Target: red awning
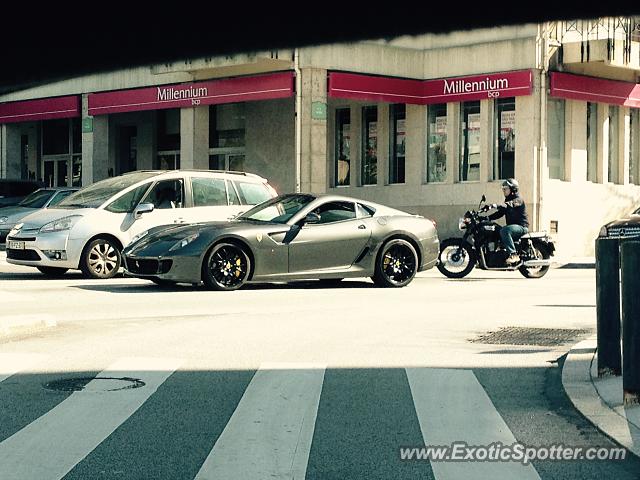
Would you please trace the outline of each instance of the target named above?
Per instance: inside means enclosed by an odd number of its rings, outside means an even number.
[[[168,85],[128,90],[89,94],[88,99],[88,111],[90,115],[97,115],[135,111],[190,107],[194,106],[274,99],[291,97],[294,93],[294,72],[282,72],[271,74],[232,78],[185,84]]]
[[[433,80],[415,80],[347,73],[333,72],[329,73],[329,97],[381,102],[415,104],[422,105],[438,103],[456,102],[515,96],[530,95],[532,91],[532,77],[531,70],[486,74],[463,77],[456,77]]]
[[[554,97],[611,104],[631,107],[640,108],[640,84],[629,82],[617,81],[585,76],[556,72],[552,72],[550,76],[550,95]]]
[[[58,97],[43,99],[10,102],[0,104],[0,123],[12,123],[54,119],[79,117],[81,113],[80,106],[80,96],[74,95],[75,96]]]

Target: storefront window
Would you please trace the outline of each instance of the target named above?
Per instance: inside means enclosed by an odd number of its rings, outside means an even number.
[[[447,135],[447,104],[436,104],[428,106],[427,115],[427,182],[442,182],[446,181],[446,167],[447,155],[446,151]]]
[[[565,142],[565,101],[561,99],[555,99],[549,98],[547,104],[547,161],[549,172],[549,178],[564,180],[565,176],[565,158],[564,154]]]
[[[640,110],[638,109],[632,108],[630,112],[629,139],[629,182],[636,185],[640,184]]]
[[[343,186],[350,185],[350,108],[342,108],[336,110],[336,116],[335,147],[336,151],[335,156],[335,182],[336,186]]]
[[[157,113],[157,147],[158,151],[173,151],[180,150],[180,109],[170,109],[168,110],[159,110]]]
[[[157,113],[157,155],[154,168],[164,170],[180,169],[180,109],[169,109],[167,110],[159,110]]]
[[[587,180],[593,182],[597,182],[597,134],[598,130],[597,111],[597,103],[588,102],[587,105]]]
[[[245,103],[234,103],[230,104],[213,105],[209,107],[209,148],[232,148],[245,147],[245,138],[246,126],[245,107]]]
[[[494,157],[492,179],[500,179],[513,178],[515,175],[515,147],[516,143],[515,128],[515,98],[497,99],[495,106],[494,131]]]
[[[480,140],[481,136],[480,117],[480,101],[473,101],[471,102],[465,102],[461,105],[460,148],[459,181],[480,181]]]
[[[69,119],[60,119],[56,120],[48,120],[42,122],[42,155],[52,155],[69,154],[69,138],[70,133],[69,128]]]
[[[362,109],[362,132],[363,136],[362,147],[362,164],[361,173],[362,185],[369,185],[377,183],[377,106],[369,106]]]
[[[389,183],[405,183],[405,142],[406,130],[405,126],[406,122],[406,106],[403,104],[391,105],[390,114],[391,123],[390,134],[390,144],[391,148],[389,165],[390,169],[389,174]]]
[[[618,157],[619,151],[618,146],[619,138],[618,118],[619,110],[617,106],[609,106],[609,113],[608,117],[609,125],[609,138],[608,161],[608,182],[618,183],[619,176],[618,161]]]

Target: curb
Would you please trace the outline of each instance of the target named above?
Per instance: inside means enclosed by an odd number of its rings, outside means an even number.
[[[596,351],[597,343],[596,336],[575,345],[568,353],[562,371],[562,384],[567,395],[577,410],[597,428],[615,442],[624,447],[640,458],[640,406],[622,407],[622,382],[621,377],[597,377],[597,356]]]

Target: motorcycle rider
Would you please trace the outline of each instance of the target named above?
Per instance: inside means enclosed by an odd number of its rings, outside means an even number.
[[[502,242],[509,254],[509,256],[506,261],[507,265],[513,265],[520,262],[520,258],[517,254],[513,240],[517,240],[527,233],[529,225],[528,218],[524,201],[518,192],[520,186],[515,178],[509,178],[502,182],[502,189],[505,199],[504,203],[487,205],[484,210],[495,209],[498,211],[488,216],[489,219],[494,220],[505,216],[506,224],[500,231]]]

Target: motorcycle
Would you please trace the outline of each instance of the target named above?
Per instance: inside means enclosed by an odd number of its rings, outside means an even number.
[[[509,255],[501,240],[500,233],[501,226],[480,214],[489,210],[488,206],[481,207],[487,201],[484,194],[476,210],[468,210],[459,221],[459,229],[465,233],[462,238],[449,238],[441,242],[437,267],[441,273],[450,278],[462,278],[469,274],[476,266],[484,270],[512,271],[517,270],[526,278],[541,278],[546,274],[551,265],[550,257],[555,253],[555,245],[546,232],[534,232],[526,234],[513,242],[521,262],[510,265],[505,262]]]

